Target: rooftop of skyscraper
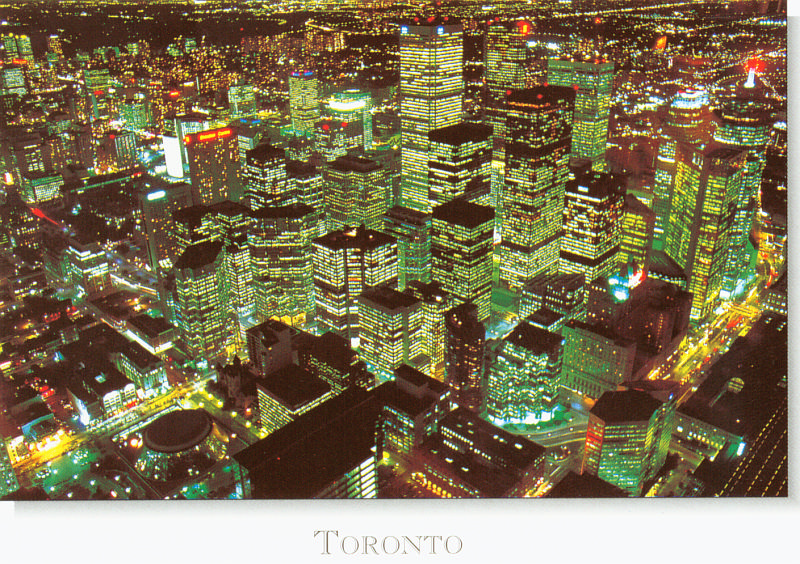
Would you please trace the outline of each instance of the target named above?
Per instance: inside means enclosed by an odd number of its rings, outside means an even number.
[[[505,341],[519,347],[538,355],[549,353],[556,351],[562,342],[562,337],[559,335],[540,328],[523,321],[518,324],[515,328],[505,339]]]
[[[591,414],[602,420],[607,424],[614,423],[649,421],[655,411],[663,404],[645,392],[637,390],[626,390],[624,391],[607,391],[599,398],[591,410]]]
[[[197,269],[212,263],[216,260],[223,246],[223,241],[208,241],[195,244],[187,247],[175,263],[174,267],[176,270],[193,269]]]
[[[354,172],[365,173],[380,169],[382,166],[379,162],[366,158],[353,155],[345,155],[328,164],[328,168],[342,172]]]
[[[313,243],[335,250],[339,250],[348,248],[365,250],[373,250],[385,245],[396,243],[396,239],[389,235],[374,230],[368,229],[362,225],[357,227],[347,227],[341,230],[332,231],[323,236],[314,239]]]
[[[283,405],[293,411],[315,400],[331,390],[330,385],[297,365],[291,364],[263,377],[256,385],[263,389]]]
[[[383,285],[370,288],[361,293],[358,301],[361,302],[367,301],[386,310],[392,311],[410,307],[420,301],[412,295],[394,289],[388,286]]]
[[[493,208],[476,204],[460,198],[456,198],[444,204],[433,208],[433,218],[445,222],[456,225],[460,225],[469,229],[473,229],[494,220],[495,212]]]
[[[433,142],[442,143],[450,145],[459,145],[469,142],[478,142],[487,140],[492,134],[493,128],[489,125],[467,122],[463,122],[456,124],[436,129],[430,131],[428,135],[429,140]]]
[[[624,175],[594,171],[586,171],[588,172],[566,183],[566,191],[571,193],[582,194],[595,199],[604,199],[616,194],[621,195],[625,193],[625,182],[626,180]]]
[[[508,104],[516,106],[541,107],[548,105],[554,105],[567,103],[574,104],[575,92],[573,88],[549,85],[547,86],[536,86],[524,89],[508,91],[506,100]]]

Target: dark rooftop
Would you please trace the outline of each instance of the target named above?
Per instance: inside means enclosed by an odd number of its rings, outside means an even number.
[[[301,407],[317,399],[331,390],[330,385],[321,379],[296,365],[290,364],[266,376],[257,385],[266,391],[271,396],[290,410],[295,411]]]
[[[284,206],[269,206],[250,211],[249,215],[254,218],[299,218],[314,212],[314,208],[304,203],[295,203]]]
[[[624,199],[625,211],[642,216],[655,216],[655,212],[653,211],[633,194],[626,194]]]
[[[566,193],[583,194],[598,199],[611,197],[615,195],[622,197],[625,193],[625,178],[623,175],[593,171],[589,171],[583,175],[566,183]]]
[[[553,498],[624,498],[629,497],[627,492],[591,474],[586,473],[580,474],[571,471],[546,494],[546,497]]]
[[[645,392],[637,390],[627,390],[625,391],[607,391],[599,398],[591,410],[591,414],[596,416],[607,424],[628,422],[649,421],[653,414],[662,404]]]
[[[338,158],[335,161],[328,163],[328,168],[343,172],[354,172],[365,173],[380,169],[383,166],[378,162],[371,159],[350,155],[346,155]]]
[[[487,206],[483,206],[467,201],[461,198],[457,198],[446,203],[433,208],[433,219],[438,220],[472,229],[494,220],[495,212],[493,208]]]
[[[154,338],[170,330],[174,329],[174,326],[167,321],[162,317],[153,317],[146,314],[142,314],[130,318],[127,322],[143,334],[149,338]]]
[[[396,239],[389,235],[360,226],[356,227],[333,231],[321,237],[313,239],[313,243],[336,250],[347,249],[359,249],[363,251],[373,250],[385,245],[396,244]]]
[[[522,321],[515,328],[504,340],[509,343],[527,350],[537,355],[545,354],[549,354],[555,351],[561,346],[562,338],[561,336]]]
[[[450,145],[459,145],[469,142],[478,142],[485,141],[490,138],[493,130],[491,126],[487,125],[469,122],[463,122],[456,124],[436,129],[430,131],[428,135],[429,140],[433,142],[442,143]]]
[[[170,412],[158,418],[144,429],[144,441],[146,446],[152,450],[164,453],[176,453],[188,450],[202,442],[211,431],[212,427],[211,418],[207,412],[201,409],[179,410]]]
[[[358,302],[369,301],[388,310],[398,310],[402,308],[409,308],[420,301],[412,295],[398,291],[388,286],[383,285],[370,288],[362,292],[358,298]]]
[[[539,107],[565,104],[574,105],[575,95],[575,90],[571,88],[558,86],[536,86],[528,89],[512,90],[507,97],[507,104],[515,106],[530,106]]]
[[[246,161],[249,165],[252,162],[260,164],[273,159],[281,159],[285,158],[285,150],[267,143],[257,145],[255,148],[246,151]]]
[[[175,267],[176,270],[195,269],[205,266],[214,262],[218,256],[224,244],[220,241],[209,241],[195,244],[187,247],[176,262]]]

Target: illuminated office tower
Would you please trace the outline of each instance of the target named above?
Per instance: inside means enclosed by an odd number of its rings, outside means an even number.
[[[125,103],[121,104],[120,109],[120,119],[126,124],[126,128],[143,131],[147,128],[150,120],[150,112],[149,105],[143,93],[138,93],[132,98],[126,99]]]
[[[449,23],[440,18],[417,18],[412,22],[400,26],[401,165],[401,205],[430,213],[428,174],[429,146],[428,132],[460,122],[464,87],[463,74],[463,37],[461,24]]]
[[[491,295],[494,210],[460,199],[456,199],[433,209],[431,248],[431,278],[442,285],[443,289],[451,295],[454,303],[472,302],[478,307],[478,320],[487,321],[491,313]]]
[[[582,320],[585,316],[585,278],[583,273],[565,274],[542,273],[531,279],[522,290],[520,301],[519,317],[524,319],[543,309],[548,310],[562,316],[561,324],[565,323],[570,319],[578,319]]]
[[[564,388],[596,400],[606,391],[614,391],[622,382],[629,381],[632,374],[636,351],[636,342],[620,337],[599,325],[592,325],[572,319],[561,330],[565,341],[560,385]]]
[[[422,302],[411,295],[396,290],[387,286],[369,287],[357,297],[359,325],[359,350],[362,360],[367,364],[368,370],[376,375],[378,384],[392,379],[397,368],[404,364],[412,367],[424,373],[428,372],[430,360],[424,353]]]
[[[70,238],[65,253],[66,272],[71,282],[78,290],[78,295],[87,295],[91,297],[112,287],[110,275],[110,260],[106,254],[105,249],[99,244],[95,242],[83,242],[76,239]]]
[[[175,275],[174,302],[174,322],[179,332],[180,338],[188,354],[196,358],[202,358],[210,362],[222,356],[225,352],[229,330],[226,326],[225,296],[223,294],[223,243],[219,241],[209,241],[190,246],[183,253],[176,262],[173,271]]]
[[[252,222],[249,207],[228,200],[208,206],[198,205],[180,209],[173,213],[173,228],[181,251],[191,245],[205,241],[220,240],[227,244],[231,241],[240,239],[242,235],[246,235]]]
[[[480,414],[483,410],[484,384],[484,354],[486,339],[485,325],[478,319],[478,310],[475,304],[467,302],[450,309],[445,315],[445,383],[451,388],[451,399],[455,404]]]
[[[636,390],[610,391],[602,395],[590,411],[581,472],[594,475],[634,496],[642,496],[644,484],[660,470],[666,460],[671,436],[675,425],[675,406],[673,402],[662,403],[644,392]]]
[[[450,298],[438,282],[425,283],[418,281],[411,281],[406,287],[404,292],[422,301],[423,323],[422,337],[424,354],[430,359],[430,367],[426,374],[440,381],[444,381],[445,375],[445,359],[444,355],[446,334],[445,327],[445,314],[451,307]]]
[[[228,100],[230,108],[231,117],[239,117],[254,114],[257,108],[255,91],[253,86],[249,84],[239,84],[228,87]]]
[[[382,231],[394,237],[398,241],[399,263],[399,288],[406,288],[413,281],[428,282],[430,278],[431,260],[431,215],[414,209],[395,205],[384,214]]]
[[[254,210],[270,206],[283,206],[296,202],[295,194],[289,181],[286,166],[286,158],[284,150],[269,144],[262,144],[247,152],[243,172],[243,177],[245,185],[244,196],[245,203]]]
[[[116,169],[119,171],[131,168],[138,164],[136,139],[136,134],[131,131],[114,131],[108,135],[108,139],[113,143],[113,151],[115,159]]]
[[[649,266],[649,257],[652,246],[656,216],[655,212],[648,207],[632,194],[625,194],[621,226],[621,243],[619,257],[619,266],[624,269],[629,269],[633,272],[642,271],[646,273]]]
[[[188,163],[189,161],[186,139],[188,135],[195,133],[202,132],[210,129],[209,115],[194,112],[189,113],[182,113],[166,121],[165,125],[170,132],[173,132],[178,139],[181,150],[181,155],[182,163]]]
[[[217,203],[225,200],[238,201],[241,197],[241,184],[239,176],[239,165],[237,139],[231,128],[221,128],[185,135],[184,140],[188,157],[190,180],[193,190],[193,198],[196,203],[206,205]]]
[[[172,214],[178,210],[192,206],[192,195],[191,186],[185,183],[170,184],[154,177],[146,177],[139,189],[138,199],[142,214],[144,232],[147,248],[149,264],[155,274],[170,269],[179,256],[180,246],[173,227]]]
[[[707,111],[708,95],[705,90],[686,90],[678,93],[668,108],[668,115],[662,127],[654,175],[653,194],[653,210],[656,215],[653,248],[661,251],[664,246],[664,235],[670,212],[670,199],[674,188],[676,164],[675,157],[676,146],[679,141],[690,143],[699,143],[707,140],[708,135],[703,126],[703,114]]]
[[[295,325],[304,323],[314,317],[315,307],[312,253],[312,239],[318,235],[318,216],[314,209],[304,204],[293,204],[288,206],[263,208],[252,212],[253,224],[248,233],[248,239],[251,255],[251,268],[257,292],[262,291],[279,292],[284,299],[277,299],[281,296],[261,297],[255,314],[260,321],[269,318],[288,319],[288,324]],[[268,305],[279,304],[277,309]]]
[[[47,39],[47,47],[48,51],[54,53],[60,57],[58,58],[63,58],[63,46],[61,38],[57,35],[50,35]]]
[[[344,92],[334,93],[325,105],[325,113],[332,118],[347,123],[357,123],[362,133],[362,137],[360,145],[364,150],[372,150],[373,143],[372,120],[372,97],[370,93],[356,90],[345,90]]]
[[[556,405],[556,397],[559,387],[563,346],[561,336],[523,321],[502,341],[492,364],[488,369],[486,391],[486,412],[490,421],[500,424],[509,422],[529,424],[549,420]]]
[[[318,236],[324,235],[329,230],[325,213],[323,198],[323,188],[324,184],[322,172],[316,167],[310,163],[291,160],[286,163],[287,177],[297,202],[305,204],[313,208],[317,216]]]
[[[574,88],[576,93],[572,139],[571,159],[589,160],[593,169],[604,170],[607,166],[605,158],[614,71],[614,63],[605,60],[595,59],[581,61],[561,59],[548,59],[547,82],[552,85]]]
[[[502,184],[505,166],[505,146],[507,135],[506,115],[504,109],[507,90],[520,90],[526,88],[526,71],[529,55],[527,44],[532,27],[529,22],[522,20],[514,22],[492,22],[487,26],[484,45],[484,74],[487,90],[485,104],[487,123],[493,128],[492,145],[492,159],[491,164],[493,176],[491,191],[490,205],[496,208],[502,204],[501,198]]]
[[[389,189],[386,172],[381,164],[373,160],[355,156],[343,156],[328,164],[323,175],[325,189],[324,194],[326,214],[330,229],[341,229],[346,226],[363,224],[369,229],[378,229],[382,227],[382,216],[387,210],[389,198]]]
[[[664,252],[683,270],[688,282],[686,289],[693,294],[691,317],[692,321],[698,321],[712,311],[722,289],[728,256],[728,249],[734,229],[737,202],[746,169],[747,151],[721,146],[715,143],[703,147],[679,143],[676,152],[676,181],[671,203],[670,220],[667,226]]]
[[[623,184],[625,177],[592,171],[568,182],[566,186],[563,216],[563,234],[561,240],[559,271],[563,273],[583,273],[586,281],[590,282],[601,276],[607,277],[617,271],[621,239],[621,226],[625,189]]]
[[[21,97],[28,93],[28,88],[24,70],[21,65],[13,64],[10,64],[0,67],[0,95],[9,95],[13,94]]]
[[[22,174],[20,196],[25,203],[36,206],[51,206],[60,204],[62,200],[61,188],[64,183],[63,175],[52,172],[40,172],[39,171]]]
[[[739,87],[733,96],[723,99],[716,112],[719,123],[714,134],[714,139],[724,145],[744,150],[747,154],[741,188],[737,196],[736,211],[730,242],[723,286],[724,294],[729,295],[735,291],[739,281],[747,277],[747,271],[755,253],[749,242],[755,212],[760,210],[760,195],[761,181],[767,158],[767,146],[770,141],[770,134],[775,121],[770,100],[765,96],[763,86],[756,84],[754,74],[756,70],[750,69],[751,77],[745,84]]]
[[[367,288],[384,284],[393,287],[397,287],[398,269],[397,241],[389,235],[360,227],[348,227],[312,240],[314,289],[316,297],[317,313],[320,329],[333,331],[349,340],[353,346],[357,346],[359,326],[357,297]]]
[[[314,126],[314,150],[324,162],[329,162],[344,156],[353,151],[360,151],[363,140],[363,133],[358,123],[342,121],[337,119],[328,118],[318,121]]]
[[[290,109],[293,129],[297,135],[312,136],[314,129],[314,124],[320,119],[319,96],[319,86],[316,74],[312,71],[292,72],[289,78],[289,87]]]
[[[0,498],[19,490],[19,485],[16,474],[9,457],[9,452],[5,438],[0,437]]]
[[[569,177],[569,156],[572,131],[572,113],[575,94],[572,89],[548,86],[510,92],[506,101],[507,126],[505,179],[502,197],[502,241],[500,245],[500,280],[506,287],[519,288],[529,279],[539,273],[556,271],[558,267],[565,185]]]
[[[441,205],[455,198],[463,196],[468,200],[483,205],[489,205],[491,185],[491,138],[492,130],[489,126],[467,122],[432,130],[428,135],[430,143],[428,166],[429,198],[432,206]]]

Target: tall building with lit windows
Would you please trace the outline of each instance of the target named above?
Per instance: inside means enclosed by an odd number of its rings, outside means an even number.
[[[488,369],[486,389],[486,412],[490,419],[499,425],[506,422],[523,423],[533,423],[544,420],[549,420],[556,405],[556,396],[558,392],[563,349],[563,341],[561,336],[523,321],[502,341],[492,364]]]
[[[244,201],[251,209],[256,210],[270,206],[282,206],[294,203],[295,195],[288,177],[286,166],[286,155],[283,149],[264,143],[246,152],[243,174],[245,184],[244,191]]]
[[[603,394],[591,409],[587,431],[581,473],[588,473],[622,489],[632,496],[642,496],[644,484],[656,474],[664,464],[675,425],[675,402],[662,403],[644,392],[636,390],[622,391],[610,391]]]
[[[19,483],[14,469],[10,461],[8,449],[5,438],[0,438],[0,498],[19,490]]]
[[[324,108],[326,114],[332,118],[348,123],[357,123],[362,133],[361,147],[366,151],[371,150],[373,146],[372,103],[372,94],[351,89],[335,93],[326,102]]]
[[[520,288],[532,277],[543,272],[556,272],[558,265],[565,188],[569,175],[569,155],[572,135],[573,109],[575,94],[571,88],[545,86],[511,92],[506,99],[507,127],[505,180],[502,198],[502,240],[499,248],[501,284],[511,288]]]
[[[571,158],[590,161],[593,169],[604,170],[607,166],[605,157],[614,73],[614,62],[595,58],[588,58],[584,60],[548,59],[547,80],[550,85],[574,88],[576,94],[571,152]]]
[[[427,18],[421,17],[400,25],[400,60],[401,138],[401,205],[430,213],[428,172],[429,144],[428,134],[432,130],[459,123],[461,117],[464,86],[463,73],[463,33],[461,24],[448,21],[447,17],[439,18],[431,16]]]
[[[601,276],[608,277],[617,270],[621,239],[621,226],[625,193],[624,177],[600,172],[591,171],[568,182],[566,186],[563,216],[563,234],[561,240],[559,271],[563,273],[583,273],[588,283]]]
[[[487,96],[485,101],[487,122],[493,129],[492,142],[492,155],[491,168],[493,175],[490,203],[494,208],[503,204],[500,197],[505,166],[505,146],[507,135],[507,127],[505,111],[505,100],[508,90],[521,90],[527,87],[527,68],[529,53],[527,44],[533,27],[527,20],[488,23],[484,44],[484,72]]]
[[[728,249],[733,235],[738,197],[740,193],[746,168],[746,151],[713,143],[703,147],[679,143],[676,152],[676,179],[671,205],[670,220],[666,232],[665,253],[682,268],[688,281],[686,289],[693,294],[691,317],[693,321],[701,320],[713,310],[723,288],[724,276],[728,258]]]
[[[484,353],[486,341],[485,325],[478,318],[478,311],[476,305],[468,302],[450,309],[445,315],[445,383],[450,387],[452,401],[458,405],[479,414],[484,410]]]
[[[344,337],[354,344],[358,342],[359,326],[357,297],[367,288],[382,285],[396,287],[398,276],[398,256],[396,239],[386,234],[360,227],[348,227],[343,230],[334,231],[312,240],[314,289],[316,297],[318,323],[321,329],[330,330]]]
[[[418,281],[411,281],[406,287],[404,292],[422,301],[423,325],[421,337],[423,344],[423,352],[430,360],[430,367],[427,374],[440,381],[444,381],[445,375],[445,314],[451,307],[450,297],[437,282],[425,283]]]
[[[398,241],[399,264],[399,288],[406,288],[412,281],[429,282],[431,273],[431,230],[432,220],[431,215],[414,209],[400,206],[393,206],[383,215],[383,225],[381,231],[394,237]]]
[[[209,241],[189,246],[177,260],[174,267],[175,280],[174,297],[174,322],[178,330],[181,341],[187,353],[193,357],[212,361],[224,355],[229,335],[226,325],[226,311],[223,293],[223,243],[219,241]]]
[[[653,247],[660,250],[664,245],[664,236],[670,213],[670,201],[674,187],[676,163],[675,153],[678,142],[699,143],[707,140],[708,135],[703,126],[703,115],[707,111],[708,95],[705,90],[686,90],[678,93],[669,106],[667,117],[662,127],[654,175],[653,194],[653,210],[656,216]]]
[[[286,164],[287,177],[297,202],[313,207],[318,219],[318,235],[324,235],[329,229],[324,207],[323,193],[324,181],[321,169],[308,162],[289,160]]]
[[[325,210],[330,229],[340,229],[346,226],[363,224],[369,229],[376,230],[382,228],[384,214],[388,208],[390,190],[386,171],[379,162],[358,156],[343,156],[328,164],[323,174]]]
[[[312,239],[318,235],[318,216],[313,208],[304,204],[293,204],[288,206],[266,207],[250,212],[254,222],[248,233],[256,308],[255,314],[258,319],[279,318],[291,325],[301,324],[311,319],[315,312],[312,252]]]
[[[489,319],[491,312],[491,294],[494,209],[461,199],[456,199],[433,209],[431,248],[431,279],[440,283],[456,304],[467,302],[473,302],[478,307],[478,320],[485,321]]]
[[[239,117],[252,114],[256,111],[257,107],[256,96],[254,88],[251,84],[237,84],[229,87],[227,92],[231,115],[233,117]]]
[[[196,203],[206,205],[217,203],[224,200],[239,201],[241,197],[241,181],[239,175],[240,168],[237,137],[230,127],[203,131],[186,135],[183,139],[187,151],[190,177],[193,193],[193,198]]]
[[[66,272],[72,284],[82,293],[91,297],[112,287],[110,259],[101,245],[93,241],[86,241],[70,238],[65,253]]]
[[[633,271],[641,271],[647,272],[654,234],[656,215],[652,210],[632,194],[626,194],[624,198],[624,204],[621,225],[621,240],[619,258],[618,262],[621,268]]]
[[[312,71],[303,71],[301,72],[292,72],[289,77],[289,97],[292,126],[297,135],[312,136],[314,129],[314,124],[320,119],[320,104],[319,95],[320,89],[317,75]]]
[[[193,204],[191,186],[185,183],[170,184],[155,177],[146,177],[140,187],[138,197],[143,219],[143,227],[147,248],[149,264],[154,273],[164,269],[169,270],[177,259],[180,251],[179,243],[172,225],[172,215],[175,211],[189,207]]]
[[[409,294],[401,292],[387,286],[378,286],[367,289],[358,296],[359,336],[359,349],[361,358],[367,365],[368,370],[376,375],[378,384],[392,379],[396,369],[405,364],[425,373],[429,370],[429,359],[424,353],[423,327],[424,317],[421,301]]]
[[[714,140],[727,146],[745,150],[747,154],[741,188],[737,195],[736,210],[725,269],[723,288],[724,295],[729,295],[736,290],[737,282],[744,278],[756,251],[749,243],[754,217],[760,208],[760,192],[762,175],[767,161],[767,146],[770,141],[770,134],[775,120],[771,102],[765,95],[763,85],[756,83],[754,67],[747,82],[739,87],[733,96],[723,99],[716,112],[719,123],[714,134]]]
[[[489,126],[467,122],[432,130],[428,135],[430,143],[428,166],[429,197],[432,206],[441,205],[455,198],[463,196],[468,200],[483,205],[489,205],[491,184],[491,159],[492,155],[491,142],[492,130]]]

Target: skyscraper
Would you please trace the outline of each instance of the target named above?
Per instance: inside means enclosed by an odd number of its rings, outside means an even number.
[[[723,99],[716,113],[719,123],[714,135],[714,140],[725,145],[747,151],[747,155],[740,189],[736,199],[736,210],[726,262],[723,289],[726,295],[733,293],[739,280],[745,277],[746,272],[755,253],[749,242],[755,212],[759,209],[761,180],[767,157],[767,145],[770,141],[770,134],[774,121],[771,101],[764,94],[762,85],[756,84],[754,75],[749,81],[739,87],[733,96]],[[750,70],[751,76],[756,71]]]
[[[478,307],[478,320],[485,321],[489,319],[491,312],[491,295],[494,210],[458,198],[433,209],[431,248],[431,276],[433,280],[439,282],[452,298],[454,303],[472,302]]]
[[[614,62],[589,57],[584,60],[548,59],[547,82],[552,85],[574,88],[576,93],[571,154],[571,158],[590,161],[593,169],[602,170],[606,168],[605,156],[614,72]]]
[[[674,188],[676,164],[675,155],[677,142],[698,143],[707,140],[708,134],[702,126],[704,113],[707,109],[708,96],[705,90],[686,90],[678,93],[670,105],[667,118],[662,128],[654,176],[653,195],[654,199],[653,207],[656,217],[653,248],[661,250],[664,246],[664,236],[670,213],[670,200]]]
[[[289,88],[290,108],[292,120],[292,127],[297,135],[312,136],[314,129],[314,124],[320,119],[319,96],[319,86],[316,74],[312,71],[292,72],[289,78]]]
[[[397,241],[391,236],[361,227],[349,227],[343,230],[337,230],[312,240],[313,254],[313,274],[319,325],[348,339],[355,345],[357,341],[359,329],[357,297],[367,288],[384,284],[395,288],[397,284],[398,266]]]
[[[248,242],[251,254],[251,267],[257,300],[256,315],[258,319],[277,318],[284,319],[288,324],[295,325],[307,322],[315,315],[312,251],[312,239],[318,235],[318,215],[314,209],[304,204],[293,204],[285,206],[268,206],[252,212],[253,224],[248,233]]]
[[[461,123],[430,131],[428,136],[430,143],[428,166],[429,196],[432,207],[440,205],[463,195],[467,200],[483,205],[490,205],[491,173],[491,127],[485,125],[469,123]]]
[[[159,272],[164,269],[169,270],[177,259],[180,251],[180,246],[172,225],[172,215],[175,211],[189,207],[193,204],[191,186],[185,183],[170,184],[155,177],[146,177],[142,183],[138,197],[143,221],[143,228],[147,247],[149,263],[153,272]]]
[[[270,206],[284,206],[294,203],[295,197],[287,175],[285,150],[269,144],[261,144],[246,153],[243,175],[245,183],[244,201],[251,209],[256,210]]]
[[[385,382],[392,378],[396,369],[405,364],[410,366],[424,373],[429,371],[429,358],[424,354],[423,325],[424,319],[421,301],[409,294],[401,292],[387,286],[378,286],[367,289],[358,296],[359,336],[359,348],[361,357],[370,371],[377,375],[377,383]]]
[[[343,156],[328,164],[323,175],[325,188],[324,195],[326,214],[330,229],[340,229],[346,226],[363,224],[369,229],[381,229],[383,222],[382,217],[388,207],[389,197],[389,189],[386,172],[380,163],[370,159],[354,156]]]
[[[524,20],[513,22],[492,22],[487,26],[484,44],[484,73],[486,84],[486,111],[487,122],[493,129],[492,159],[491,163],[492,181],[490,205],[497,207],[502,205],[501,194],[505,167],[505,145],[507,137],[507,124],[505,112],[505,101],[507,90],[521,90],[527,87],[527,66],[529,55],[527,44],[533,25]]]
[[[484,406],[484,353],[486,336],[484,324],[478,320],[478,310],[475,304],[466,302],[459,305],[448,311],[445,316],[446,339],[445,344],[445,383],[452,389],[451,400],[460,406],[480,414]]]
[[[395,205],[384,214],[382,231],[394,237],[398,241],[399,263],[399,288],[406,288],[411,281],[429,282],[431,274],[431,230],[432,220],[431,215],[414,209]]]
[[[746,165],[746,152],[714,143],[703,147],[679,143],[676,152],[676,181],[671,203],[670,221],[667,225],[665,251],[684,271],[688,281],[687,290],[693,293],[691,316],[693,322],[702,319],[712,310],[722,288],[729,247],[734,226],[737,205]]]
[[[239,84],[228,87],[228,100],[232,117],[239,117],[251,114],[255,112],[257,108],[255,90],[251,84]]]
[[[641,496],[644,483],[655,475],[664,464],[675,423],[675,406],[673,402],[663,403],[638,390],[610,391],[603,394],[591,410],[587,431],[584,455],[581,472],[594,475],[626,491],[633,496]]]
[[[523,321],[503,340],[491,366],[488,370],[486,390],[486,412],[490,419],[499,425],[506,422],[521,423],[533,423],[544,420],[549,420],[556,403],[556,396],[558,392],[563,348],[563,341],[561,336],[532,325]]]
[[[348,123],[357,122],[362,130],[362,137],[361,148],[366,151],[371,150],[373,145],[372,116],[372,97],[370,93],[351,89],[333,94],[326,104],[326,112],[331,117]]]
[[[632,194],[625,194],[621,226],[621,243],[618,264],[623,268],[628,268],[632,271],[642,271],[646,273],[648,269],[650,253],[652,246],[656,216],[654,212]]]
[[[617,270],[621,239],[621,227],[625,189],[623,184],[624,177],[592,171],[568,182],[566,187],[563,217],[563,235],[561,241],[559,271],[565,273],[583,273],[588,283],[601,276],[608,277]]]
[[[189,134],[183,137],[188,156],[189,169],[194,201],[199,204],[207,205],[227,200],[238,201],[241,197],[241,184],[239,176],[239,168],[238,148],[236,136],[231,128],[220,128]]]
[[[219,358],[225,353],[229,332],[226,326],[225,300],[223,294],[223,281],[224,271],[222,267],[223,255],[221,241],[209,241],[189,246],[177,260],[174,267],[175,280],[174,297],[174,321],[179,333],[181,341],[190,355],[197,358],[202,358],[210,362]]]
[[[444,381],[445,375],[445,314],[451,307],[450,298],[438,282],[425,283],[415,280],[409,282],[404,291],[418,299],[422,302],[423,326],[421,337],[423,344],[423,352],[430,360],[430,368],[427,374],[440,381]]]
[[[401,205],[430,213],[428,172],[429,131],[458,123],[461,116],[464,85],[462,68],[463,60],[463,40],[461,24],[432,16],[427,18],[415,18],[413,22],[400,25],[400,86],[401,108]]]
[[[513,91],[506,96],[507,132],[505,182],[503,193],[502,240],[500,247],[500,282],[511,288],[519,288],[529,279],[539,273],[556,271],[558,267],[560,237],[562,230],[562,214],[565,186],[569,176],[569,156],[572,131],[572,115],[575,96],[573,89],[549,86]]]

